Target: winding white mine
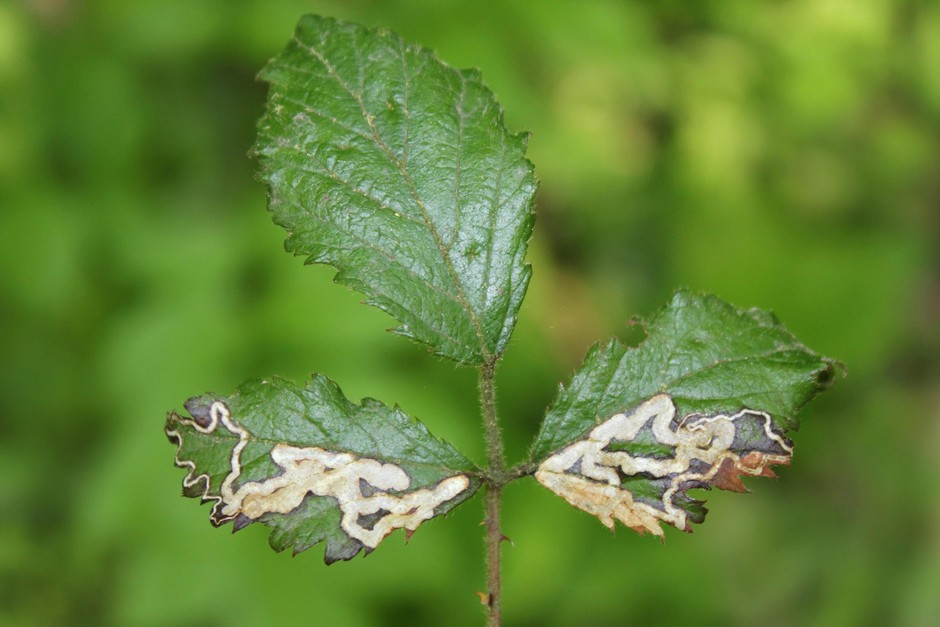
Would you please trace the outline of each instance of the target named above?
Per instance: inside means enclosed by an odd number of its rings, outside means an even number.
[[[336,498],[342,513],[341,527],[350,536],[371,549],[395,529],[402,528],[413,531],[423,522],[433,517],[436,508],[457,496],[470,486],[469,478],[465,475],[447,477],[433,486],[409,492],[410,478],[401,467],[373,459],[357,457],[349,453],[331,451],[317,447],[297,447],[282,443],[275,445],[271,451],[271,458],[284,472],[262,481],[247,482],[234,489],[234,485],[241,473],[241,453],[252,437],[248,431],[232,420],[228,407],[218,400],[210,406],[209,425],[203,426],[195,421],[183,419],[179,420],[204,434],[213,433],[220,425],[240,438],[232,451],[230,472],[223,481],[219,495],[208,495],[209,479],[207,475],[195,475],[195,463],[177,458],[177,465],[190,468],[183,485],[189,487],[204,480],[206,487],[205,500],[217,501],[212,513],[213,522],[220,524],[240,516],[255,520],[268,513],[287,514],[300,506],[307,494]],[[168,431],[168,435],[183,443],[180,431]]]
[[[676,413],[675,403],[668,394],[658,394],[625,413],[617,414],[596,426],[585,439],[573,443],[544,460],[534,474],[538,481],[574,506],[598,517],[604,525],[613,529],[615,519],[642,533],[647,531],[662,537],[661,520],[684,530],[688,529],[687,513],[673,502],[675,495],[691,482],[711,483],[733,490],[745,490],[737,478],[739,474],[772,476],[769,465],[789,463],[793,447],[773,429],[770,415],[746,409],[732,415],[689,415],[673,430],[672,423]],[[750,452],[742,456],[730,449],[743,417],[757,418],[762,422],[764,435],[781,453]],[[666,458],[632,455],[627,452],[604,450],[613,442],[631,442],[647,424],[658,444],[674,447],[674,456]],[[621,487],[621,476],[668,478],[669,483],[659,507],[636,500],[630,491]]]

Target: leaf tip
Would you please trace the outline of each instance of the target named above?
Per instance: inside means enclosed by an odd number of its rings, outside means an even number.
[[[818,370],[816,374],[816,383],[819,390],[822,391],[829,389],[839,378],[843,379],[847,377],[848,373],[847,367],[843,362],[825,357],[821,359],[825,366]]]

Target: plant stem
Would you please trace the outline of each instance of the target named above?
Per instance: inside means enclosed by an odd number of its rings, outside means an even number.
[[[501,627],[500,567],[500,546],[503,538],[500,528],[499,516],[501,488],[489,485],[485,496],[486,508],[487,587],[488,623],[489,627]]]
[[[500,572],[500,549],[503,538],[500,526],[500,500],[502,487],[507,482],[502,436],[499,428],[495,398],[495,372],[496,366],[495,359],[486,363],[480,368],[479,379],[480,400],[486,440],[488,467],[485,480],[486,488],[485,500],[486,516],[485,520],[486,530],[487,594],[486,600],[488,607],[488,627],[501,627]]]

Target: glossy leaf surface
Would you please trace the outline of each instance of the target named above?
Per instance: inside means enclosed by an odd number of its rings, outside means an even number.
[[[701,502],[686,495],[687,489],[716,487],[744,492],[739,475],[772,476],[771,465],[789,463],[793,445],[784,434],[797,426],[795,415],[802,406],[831,383],[838,364],[817,355],[798,342],[772,314],[757,310],[741,311],[714,297],[679,291],[670,304],[648,323],[646,340],[638,347],[627,347],[616,339],[592,349],[569,385],[562,389],[547,415],[533,447],[533,458],[539,465],[535,478],[576,506],[598,516],[610,528],[616,518],[638,530],[662,534],[658,521],[665,521],[687,531],[691,522],[702,522],[705,512]]]
[[[405,42],[393,33],[313,16],[303,17],[289,45],[260,75],[272,86],[255,149],[269,190],[269,207],[277,223],[287,230],[286,249],[312,262],[329,264],[339,269],[335,280],[366,294],[366,301],[389,313],[401,323],[394,331],[426,345],[436,354],[476,366],[500,355],[509,339],[531,272],[524,259],[534,219],[531,209],[536,186],[532,165],[525,158],[526,135],[509,133],[504,126],[502,110],[475,70],[456,70],[442,63],[428,50]]]
[[[217,526],[233,521],[236,530],[258,521],[273,528],[269,541],[276,550],[291,548],[295,554],[324,540],[326,563],[354,557],[360,550],[371,551],[390,532],[403,527],[409,536],[422,522],[445,513],[471,496],[479,486],[473,464],[447,443],[433,437],[421,423],[370,398],[355,404],[346,399],[336,384],[317,374],[303,390],[282,379],[247,383],[230,397],[204,396],[186,402],[189,417],[172,412],[167,419],[166,434],[178,447],[175,463],[189,471],[183,482],[184,495],[213,502],[210,521]]]

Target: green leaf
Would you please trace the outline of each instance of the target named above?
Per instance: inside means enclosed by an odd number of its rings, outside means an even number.
[[[209,395],[187,400],[188,418],[171,411],[166,423],[166,434],[178,447],[175,463],[189,471],[183,481],[183,494],[214,503],[209,520],[217,526],[233,521],[236,531],[255,521],[273,527],[269,543],[278,551],[291,547],[295,554],[324,540],[326,563],[353,558],[361,549],[370,553],[387,534],[404,527],[409,537],[421,522],[445,513],[471,496],[480,485],[474,465],[447,443],[434,438],[421,423],[406,416],[398,407],[390,408],[371,398],[356,404],[349,401],[334,382],[317,374],[304,390],[282,379],[246,383],[231,397]]]
[[[648,324],[646,341],[634,349],[615,339],[590,351],[568,388],[562,388],[548,412],[532,449],[536,479],[577,507],[594,514],[612,529],[615,519],[639,531],[662,535],[660,520],[688,531],[690,522],[701,522],[706,511],[700,502],[686,495],[687,489],[716,487],[744,492],[739,475],[773,476],[770,465],[789,463],[793,445],[784,435],[797,426],[795,415],[802,406],[832,383],[838,363],[815,354],[797,341],[773,315],[759,310],[741,311],[715,297],[682,291]]]
[[[500,356],[509,340],[531,271],[523,261],[534,220],[531,209],[536,186],[533,167],[524,157],[527,135],[509,133],[504,126],[502,109],[475,70],[456,70],[440,62],[429,50],[405,42],[393,33],[313,16],[304,16],[287,48],[260,74],[271,86],[255,149],[275,222],[287,230],[286,250],[307,257],[307,263],[326,263],[338,268],[335,280],[366,294],[366,302],[384,310],[402,323],[392,331],[427,345],[433,352],[465,364],[478,365]]]

